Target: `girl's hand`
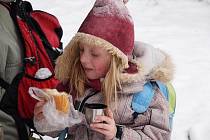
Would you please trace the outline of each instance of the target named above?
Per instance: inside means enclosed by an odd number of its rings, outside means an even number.
[[[36,103],[34,110],[34,117],[36,120],[40,120],[44,119],[44,116],[42,111],[43,109],[43,107],[46,102],[47,101],[40,101]]]
[[[104,122],[102,123],[94,123],[90,124],[91,129],[95,130],[96,131],[105,135],[105,140],[112,140],[116,135],[117,130],[114,118],[113,119],[113,114],[111,110],[109,108],[107,111],[107,116],[96,116],[96,117],[95,121],[98,122]]]

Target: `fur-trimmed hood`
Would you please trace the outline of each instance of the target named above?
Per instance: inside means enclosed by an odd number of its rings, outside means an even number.
[[[139,72],[143,74],[140,75],[144,77],[143,79],[149,80],[150,79],[158,80],[164,83],[166,83],[172,80],[173,78],[174,70],[174,66],[173,64],[170,56],[161,50],[150,45],[145,43],[136,41],[133,53],[135,57],[134,59],[137,64],[141,66],[141,70],[143,70]]]
[[[147,81],[152,80],[156,80],[160,81],[164,83],[170,82],[173,78],[174,70],[174,66],[171,59],[169,55],[159,49],[155,48],[152,46],[148,44],[141,42],[136,41],[135,44],[134,50],[133,52],[134,58],[129,60],[137,65],[138,72],[134,74],[130,74],[126,73],[122,75],[121,81],[123,86],[122,87],[122,93],[134,93],[143,89],[143,86]]]

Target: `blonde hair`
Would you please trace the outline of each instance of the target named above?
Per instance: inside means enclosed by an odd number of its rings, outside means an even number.
[[[57,59],[56,63],[55,72],[56,78],[65,83],[69,82],[70,90],[71,88],[70,94],[73,90],[75,92],[77,97],[80,97],[84,95],[85,91],[85,82],[87,82],[87,79],[81,64],[80,61],[79,53],[79,49],[78,44],[79,46],[79,40],[73,40],[75,41],[71,41],[65,49],[63,54]],[[101,91],[104,96],[104,102],[109,106],[113,106],[116,102],[117,104],[117,94],[118,92],[121,88],[120,77],[120,73],[122,69],[122,60],[118,57],[117,56],[112,54],[110,65],[110,67],[103,81],[102,82]]]
[[[102,93],[104,94],[105,98],[105,103],[109,106],[117,105],[112,103],[117,103],[118,99],[117,101],[118,98],[117,94],[120,89],[121,89],[120,74],[120,65],[119,61],[120,63],[121,61],[118,57],[112,56],[110,67],[108,72],[107,73],[103,82],[102,89]]]

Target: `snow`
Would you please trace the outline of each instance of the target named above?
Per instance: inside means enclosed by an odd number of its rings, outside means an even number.
[[[177,103],[172,136],[172,140],[187,140],[190,133],[191,136],[191,140],[207,140],[210,136],[210,125],[209,127],[210,121],[208,115],[210,115],[210,81],[209,83],[210,75],[210,54],[209,56],[210,48],[210,0],[134,0],[130,0],[127,4],[129,10],[133,18],[135,26],[135,36],[136,40],[143,41],[161,49],[170,54],[176,66],[176,70],[173,83],[177,93]],[[45,0],[39,1],[31,0],[34,9],[43,9],[57,16],[63,28],[64,32],[63,41],[65,46],[77,31],[80,25],[94,4],[95,0]],[[46,137],[45,140],[49,140],[52,138]]]
[[[128,9],[126,8],[124,3],[120,2],[122,0],[116,0],[113,2],[109,0],[98,0],[94,5],[93,12],[92,10],[93,14],[93,15],[105,17],[103,16],[116,16],[116,14],[118,18],[122,18],[131,20],[130,19],[130,16],[128,14]]]

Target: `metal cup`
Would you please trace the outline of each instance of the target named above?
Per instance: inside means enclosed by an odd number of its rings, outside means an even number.
[[[105,110],[107,107],[107,106],[103,104],[98,104],[95,103],[91,104],[85,104],[85,116],[88,124],[90,124],[95,122],[95,117],[98,115],[105,115]]]

